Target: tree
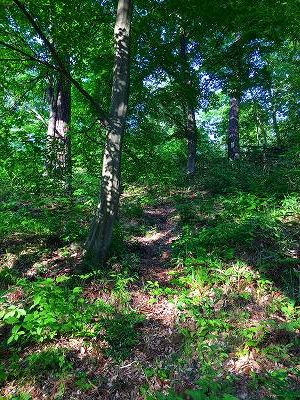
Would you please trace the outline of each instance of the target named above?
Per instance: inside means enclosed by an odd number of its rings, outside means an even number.
[[[240,153],[239,130],[239,124],[240,102],[240,94],[236,91],[231,93],[230,100],[229,126],[228,131],[228,158],[231,160],[236,160],[240,158]]]
[[[110,112],[108,121],[105,148],[101,181],[100,196],[95,219],[92,225],[86,246],[89,255],[95,260],[102,263],[105,261],[111,242],[114,222],[117,215],[121,188],[120,179],[121,165],[122,140],[125,126],[128,104],[129,76],[130,58],[130,31],[132,8],[132,0],[119,0],[115,27],[114,31],[115,39],[115,60]]]
[[[95,216],[86,245],[89,257],[101,265],[105,261],[112,238],[113,225],[117,214],[120,194],[120,172],[122,144],[122,138],[124,131],[128,105],[130,32],[132,9],[132,0],[119,0],[114,32],[115,48],[115,59],[112,88],[110,112],[106,113],[97,100],[86,91],[78,80],[74,78],[66,66],[64,59],[59,51],[42,30],[37,21],[20,0],[12,0],[38,35],[51,55],[54,65],[38,57],[25,54],[31,59],[46,65],[57,71],[81,93],[90,103],[97,113],[102,125],[107,130],[101,180],[99,202]],[[60,124],[64,125],[65,121],[60,120]]]
[[[192,84],[190,68],[187,55],[187,38],[186,33],[183,28],[180,35],[180,54],[182,61],[182,69],[183,77],[182,84],[187,87],[182,91],[186,93],[184,101],[184,106],[186,114],[186,127],[188,146],[187,169],[187,174],[192,177],[195,173],[196,165],[197,137],[197,129],[196,124],[194,102],[192,98],[191,93],[193,93],[191,89]]]

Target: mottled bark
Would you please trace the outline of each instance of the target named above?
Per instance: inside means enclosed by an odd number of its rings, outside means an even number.
[[[184,31],[182,31],[180,39],[180,53],[182,61],[184,78],[183,83],[185,86],[184,91],[188,90],[187,91],[187,95],[185,100],[186,116],[186,127],[188,146],[187,169],[187,174],[191,176],[195,174],[196,166],[197,137],[197,130],[195,116],[195,111],[191,99],[191,92],[192,86],[190,73],[190,69],[187,57],[187,40],[186,35]]]
[[[240,95],[236,91],[232,93],[230,99],[230,113],[229,118],[228,141],[228,156],[230,160],[236,160],[240,158],[240,153],[239,130],[239,124],[240,102]]]
[[[70,194],[71,190],[72,171],[71,156],[71,146],[70,133],[71,111],[71,85],[69,80],[62,76],[58,83],[57,108],[56,131],[60,141],[60,146],[58,154],[59,167],[60,167],[63,179],[65,183],[66,189]]]
[[[71,86],[69,81],[63,76],[59,76],[59,79],[53,80],[49,88],[49,104],[50,112],[48,124],[47,141],[47,169],[50,176],[56,177],[62,179],[65,183],[66,188],[69,192],[71,189],[71,150],[69,133],[71,117]]]
[[[52,174],[54,153],[53,144],[55,136],[56,116],[56,96],[54,88],[54,84],[55,83],[51,82],[48,88],[48,95],[49,111],[49,115],[47,135],[47,145],[46,164],[47,172],[50,176]]]
[[[121,159],[122,137],[124,132],[128,105],[129,73],[130,28],[132,8],[132,4],[131,0],[119,0],[115,28],[114,32],[115,38],[115,61],[111,101],[110,115],[107,128],[106,141],[104,154],[99,202],[95,219],[92,225],[86,245],[88,256],[95,262],[100,265],[104,263],[111,243],[113,227],[117,215],[120,195],[120,169]]]

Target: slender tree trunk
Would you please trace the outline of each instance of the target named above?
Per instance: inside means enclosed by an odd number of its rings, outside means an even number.
[[[56,139],[56,129],[57,107],[57,99],[56,86],[54,81],[51,77],[51,82],[49,83],[48,92],[49,114],[48,126],[47,135],[47,140],[46,167],[48,176],[52,176],[55,169],[56,161],[55,141]]]
[[[57,158],[61,176],[65,183],[65,187],[68,193],[70,194],[72,190],[71,186],[72,184],[72,175],[71,152],[70,127],[71,117],[71,85],[69,80],[62,76],[58,81],[57,90],[57,104],[56,133],[57,133],[59,146],[58,151]]]
[[[276,107],[274,99],[274,89],[273,91],[271,86],[270,85],[269,92],[269,98],[271,106],[271,116],[272,120],[273,130],[277,144],[279,147],[281,144],[281,136],[278,124],[277,118],[277,114]]]
[[[187,173],[190,177],[195,174],[196,166],[197,136],[197,130],[195,116],[195,111],[191,99],[191,93],[192,85],[190,73],[190,69],[188,64],[187,53],[187,40],[186,35],[183,30],[180,37],[180,52],[182,60],[183,68],[183,73],[184,77],[183,82],[186,87],[185,90],[187,89],[186,104],[186,127],[188,146],[187,169]]]
[[[278,124],[277,119],[276,111],[275,108],[273,108],[272,113],[273,128],[275,135],[278,146],[279,145],[281,144],[281,138]]]
[[[229,119],[228,142],[228,156],[230,160],[236,160],[240,158],[240,154],[239,131],[239,123],[240,101],[240,96],[236,90],[231,94],[230,101],[230,112]]]
[[[98,264],[102,264],[105,262],[112,238],[113,225],[117,215],[120,195],[120,172],[122,141],[122,137],[124,132],[128,105],[129,73],[130,61],[129,57],[130,43],[130,29],[132,9],[132,0],[119,0],[115,28],[114,32],[115,36],[115,61],[110,114],[106,137],[106,141],[104,154],[99,202],[94,222],[93,222],[86,245],[88,257]]]
[[[192,108],[188,108],[187,115],[187,125],[188,147],[188,153],[187,170],[187,174],[191,176],[195,174],[196,166],[196,162],[197,140],[197,133],[195,117],[195,113],[193,109]]]
[[[47,169],[50,176],[64,180],[67,192],[71,192],[71,149],[69,132],[71,117],[71,86],[69,80],[63,76],[59,76],[59,78],[51,82],[49,89],[49,104],[50,112],[48,124],[47,141],[48,139],[47,152]]]

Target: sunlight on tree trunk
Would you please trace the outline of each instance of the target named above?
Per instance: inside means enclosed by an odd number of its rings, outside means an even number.
[[[71,85],[68,79],[63,76],[59,76],[57,80],[54,79],[49,86],[49,100],[50,112],[48,124],[47,141],[48,141],[47,158],[47,169],[49,175],[64,181],[65,187],[69,194],[71,191],[71,150],[69,133],[71,116]]]
[[[120,170],[122,138],[124,132],[128,105],[129,73],[130,28],[131,18],[132,4],[131,0],[119,0],[115,28],[114,32],[115,36],[115,53],[116,51],[112,91],[110,115],[107,130],[100,191],[100,197],[95,219],[92,225],[86,245],[88,255],[92,260],[98,264],[103,264],[107,256],[107,253],[111,243],[113,227],[118,210],[120,194]]]

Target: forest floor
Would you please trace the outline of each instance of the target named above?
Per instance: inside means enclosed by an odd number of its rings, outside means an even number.
[[[163,191],[159,188],[130,189],[124,194],[111,257],[105,271],[89,270],[83,259],[82,242],[74,233],[87,228],[91,204],[80,199],[71,204],[61,199],[18,200],[7,204],[1,210],[3,218],[0,265],[1,283],[1,357],[3,361],[0,373],[2,399],[28,400],[51,399],[149,399],[200,399],[204,400],[299,399],[299,306],[299,259],[300,205],[298,196],[294,194],[280,198],[241,193],[223,195],[202,191],[195,187]]]

